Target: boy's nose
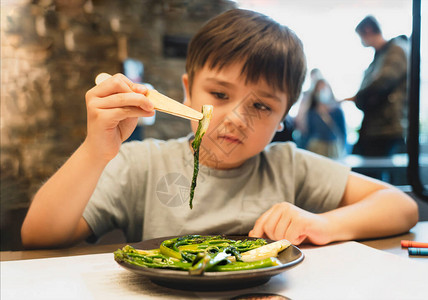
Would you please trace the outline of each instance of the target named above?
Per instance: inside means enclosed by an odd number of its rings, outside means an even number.
[[[249,110],[244,103],[240,103],[240,104],[234,107],[229,113],[226,118],[227,121],[234,127],[236,127],[242,129],[247,128],[250,122],[250,115]]]

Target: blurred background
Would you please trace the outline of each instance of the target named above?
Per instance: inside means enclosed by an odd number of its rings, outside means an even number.
[[[123,72],[134,81],[146,83],[163,93],[179,101],[183,99],[181,76],[184,72],[187,43],[196,31],[210,18],[226,10],[237,7],[259,11],[292,28],[303,41],[309,69],[319,68],[331,86],[338,100],[353,96],[358,90],[364,71],[373,59],[374,50],[362,46],[354,27],[369,13],[377,18],[387,39],[400,35],[410,36],[412,29],[412,0],[299,0],[247,0],[237,1],[215,0],[209,1],[181,0],[6,0],[1,2],[1,250],[20,249],[20,226],[33,196],[42,183],[52,175],[84,140],[86,132],[85,92],[94,85],[94,77],[101,72],[115,73]],[[154,138],[166,139],[184,136],[191,130],[188,121],[157,112],[155,118],[141,121],[132,139]],[[341,104],[345,115],[348,143],[350,147],[357,140],[362,114],[351,102]],[[428,97],[428,39],[422,34],[421,100]],[[420,141],[425,150],[428,143],[428,102],[421,101],[420,128]],[[407,185],[405,173],[401,173],[400,181],[392,184]],[[296,116],[300,101],[290,111],[291,118]],[[406,166],[406,156],[398,158],[398,165]],[[310,84],[309,78],[302,89],[307,90]]]

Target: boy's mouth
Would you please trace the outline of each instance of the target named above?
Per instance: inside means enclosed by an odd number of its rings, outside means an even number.
[[[242,142],[238,137],[231,135],[227,135],[228,134],[224,135],[218,135],[218,139],[220,139],[226,142],[231,143],[238,144],[242,144]]]

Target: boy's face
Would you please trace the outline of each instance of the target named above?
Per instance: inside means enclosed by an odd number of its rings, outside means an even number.
[[[282,121],[287,105],[287,97],[284,92],[273,91],[266,82],[261,81],[257,84],[246,84],[245,79],[241,74],[242,64],[234,64],[219,71],[210,69],[206,66],[194,75],[191,94],[189,90],[187,74],[183,75],[183,82],[186,94],[185,104],[200,112],[203,104],[210,104],[214,106],[213,115],[208,130],[203,137],[200,152],[200,161],[205,165],[219,169],[226,169],[238,167],[251,157],[261,152],[272,139],[276,131],[283,129]],[[198,122],[192,122],[192,130],[196,133]]]

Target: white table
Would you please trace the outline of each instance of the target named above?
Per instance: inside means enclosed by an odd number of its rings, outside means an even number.
[[[252,293],[270,293],[282,295],[292,299],[428,299],[428,257],[408,257],[406,249],[401,249],[398,242],[402,239],[425,241],[428,234],[428,222],[420,222],[410,233],[396,237],[362,242],[344,242],[321,247],[307,246],[301,247],[305,257],[303,262],[279,275],[273,277],[268,283],[252,288],[222,292],[198,292],[174,290],[156,285],[147,279],[122,268],[114,261],[112,252],[93,254],[85,254],[76,249],[47,250],[11,252],[2,252],[1,273],[1,299],[121,299],[228,299],[240,295]],[[41,258],[34,257],[45,257],[49,254],[59,257]],[[376,244],[381,250],[373,248]]]

